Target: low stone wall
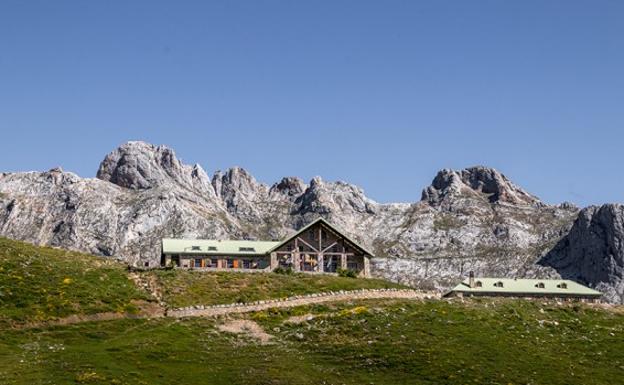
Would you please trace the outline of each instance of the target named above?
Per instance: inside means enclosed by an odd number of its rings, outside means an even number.
[[[179,318],[201,316],[215,316],[227,314],[251,312],[266,310],[272,308],[280,308],[301,306],[326,302],[351,300],[360,299],[379,299],[383,298],[410,299],[440,299],[439,293],[429,292],[425,292],[409,289],[362,289],[360,290],[313,293],[305,295],[299,295],[286,298],[255,301],[250,303],[239,303],[212,305],[210,306],[198,305],[182,308],[173,309],[167,311],[167,316]]]

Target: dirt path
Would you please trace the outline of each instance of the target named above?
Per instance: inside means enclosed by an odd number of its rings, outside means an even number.
[[[15,328],[22,329],[38,328],[52,326],[78,324],[78,323],[104,321],[122,319],[145,319],[169,317],[175,318],[196,317],[210,317],[259,311],[271,308],[288,308],[328,302],[336,302],[363,299],[420,299],[439,298],[438,294],[424,292],[413,290],[360,290],[335,293],[325,293],[313,294],[286,299],[265,300],[249,304],[225,304],[208,307],[197,307],[181,309],[166,310],[161,306],[155,304],[151,306],[141,307],[137,314],[109,312],[86,315],[73,315],[59,319],[21,325]]]
[[[285,308],[302,306],[327,302],[347,301],[361,299],[418,299],[439,298],[437,294],[411,290],[364,290],[360,291],[346,292],[322,295],[317,295],[313,294],[308,296],[283,300],[272,300],[260,301],[250,304],[240,304],[218,305],[202,308],[190,308],[171,310],[167,311],[167,316],[176,318],[193,317],[212,317],[216,316],[265,310],[271,308]]]

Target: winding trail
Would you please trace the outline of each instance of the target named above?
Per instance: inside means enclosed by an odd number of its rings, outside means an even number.
[[[147,319],[168,317],[173,318],[202,317],[215,317],[224,315],[245,313],[266,310],[272,308],[289,308],[321,303],[369,299],[408,299],[419,300],[439,298],[439,293],[417,291],[409,289],[400,290],[396,289],[380,289],[378,290],[361,290],[311,294],[302,296],[297,296],[285,299],[272,299],[243,304],[237,303],[206,306],[195,306],[179,309],[166,309],[161,306],[154,306],[150,309],[145,309],[136,314],[108,312],[85,315],[73,315],[58,319],[41,322],[24,324],[16,327],[20,329],[27,329],[54,326],[123,319]]]
[[[437,298],[441,297],[438,293],[417,291],[409,289],[401,290],[364,290],[346,291],[335,293],[326,293],[314,294],[303,296],[298,296],[286,299],[277,299],[273,300],[259,301],[249,304],[237,304],[217,305],[206,307],[197,306],[188,308],[171,310],[167,311],[167,316],[176,318],[193,317],[211,317],[223,315],[261,311],[273,308],[288,308],[308,305],[329,302],[335,302],[366,299],[415,299],[419,300]]]

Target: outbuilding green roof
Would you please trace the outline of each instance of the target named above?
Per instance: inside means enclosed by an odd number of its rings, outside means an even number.
[[[550,294],[598,296],[602,296],[602,293],[571,280],[559,279],[561,280],[543,279],[520,279],[498,278],[475,278],[475,287],[470,288],[468,279],[464,280],[452,289],[452,292],[475,293],[492,293],[525,294],[536,295],[543,294]],[[479,288],[479,281],[481,284]]]
[[[232,240],[180,239],[162,239],[162,245],[163,253],[168,254],[190,254],[213,255],[262,255],[280,242],[262,241]]]

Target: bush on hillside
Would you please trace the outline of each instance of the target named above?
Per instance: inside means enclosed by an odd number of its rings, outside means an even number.
[[[291,267],[286,268],[282,267],[278,267],[272,271],[277,274],[287,275],[291,275],[295,273]]]
[[[340,268],[336,270],[338,271],[337,272],[338,276],[343,277],[353,278],[357,278],[358,275],[356,271],[348,269],[344,269]]]

